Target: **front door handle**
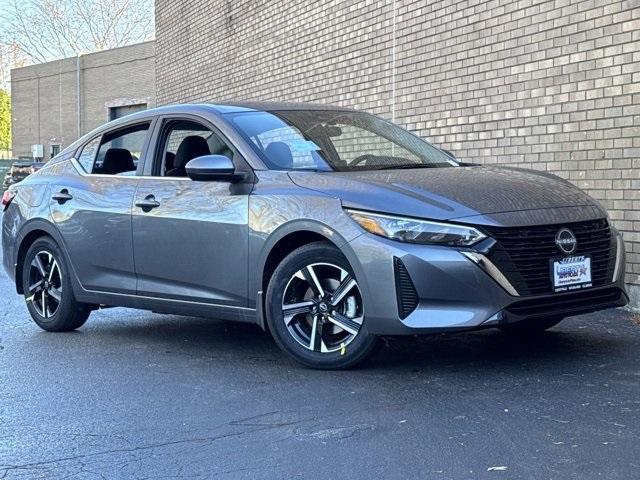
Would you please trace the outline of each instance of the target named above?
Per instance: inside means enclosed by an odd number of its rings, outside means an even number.
[[[67,189],[62,189],[61,191],[52,195],[52,199],[60,204],[63,204],[68,201],[74,198],[73,197],[73,196],[69,193]]]
[[[144,200],[137,201],[134,206],[141,208],[144,212],[148,212],[155,208],[160,207],[160,202],[156,201],[154,196],[152,195],[147,195]]]

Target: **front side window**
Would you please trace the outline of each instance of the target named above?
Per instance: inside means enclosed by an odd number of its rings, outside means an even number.
[[[340,171],[443,167],[457,166],[450,156],[434,146],[398,126],[366,113],[355,112],[294,110],[269,112],[248,112],[228,114],[230,121],[271,169],[300,170]]]
[[[171,120],[165,125],[162,136],[164,140],[163,147],[158,153],[156,160],[156,165],[160,165],[159,171],[154,173],[169,177],[187,177],[186,166],[188,162],[197,157],[205,155],[223,155],[233,159],[233,153],[224,139],[218,134],[206,126],[197,122],[189,120]]]
[[[139,160],[142,158],[145,142],[149,128],[149,124],[145,123],[113,132],[108,133],[103,136],[96,153],[91,168],[88,172],[95,174],[118,175],[130,175],[135,174]],[[88,169],[81,161],[83,168]],[[87,157],[86,164],[90,163]]]

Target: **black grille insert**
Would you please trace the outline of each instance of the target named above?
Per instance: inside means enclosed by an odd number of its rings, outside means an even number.
[[[570,229],[577,237],[577,249],[571,256],[587,255],[591,256],[592,282],[594,287],[601,286],[611,283],[615,261],[615,245],[607,219],[600,220],[554,225],[523,227],[484,227],[488,234],[498,242],[491,250],[488,257],[501,271],[521,296],[553,293],[549,259],[564,257],[555,243],[555,237],[559,229],[564,227]]]
[[[418,306],[418,296],[412,281],[404,263],[398,258],[394,256],[394,268],[396,287],[396,291],[399,315],[401,319],[405,318]]]
[[[593,311],[612,306],[624,305],[626,302],[623,291],[616,287],[611,287],[602,289],[579,291],[547,297],[524,300],[516,302],[507,308],[507,312],[517,316],[529,318],[550,316],[555,315],[573,315]]]

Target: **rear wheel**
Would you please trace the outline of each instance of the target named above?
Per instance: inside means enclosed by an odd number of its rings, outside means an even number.
[[[49,237],[42,237],[32,244],[26,254],[22,270],[23,289],[28,309],[35,323],[43,329],[52,332],[70,331],[78,328],[85,323],[90,313],[89,308],[77,302],[74,297],[67,267],[63,255],[55,241]]]
[[[367,334],[364,328],[365,316],[362,295],[354,274],[348,262],[338,249],[327,243],[313,243],[297,249],[287,256],[275,271],[268,286],[266,298],[267,321],[276,342],[282,350],[299,362],[312,368],[341,369],[353,366],[365,359],[373,350],[377,342],[377,337]]]
[[[523,336],[538,335],[560,323],[563,319],[563,317],[548,317],[550,318],[526,320],[518,322],[513,324],[500,326],[499,328],[505,333],[516,336]]]

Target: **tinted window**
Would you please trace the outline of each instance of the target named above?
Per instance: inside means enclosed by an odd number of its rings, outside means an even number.
[[[150,124],[143,124],[106,134],[102,137],[102,141],[99,147],[91,173],[114,175],[131,174],[135,172],[139,161],[143,154],[143,149]]]

